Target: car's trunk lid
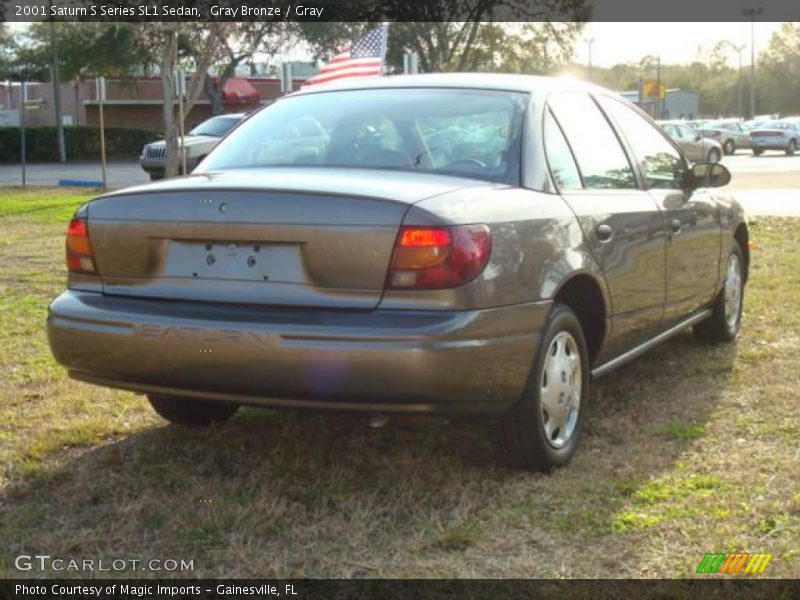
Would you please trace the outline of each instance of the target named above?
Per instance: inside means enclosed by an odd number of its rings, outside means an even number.
[[[256,304],[373,309],[380,301],[397,231],[410,203],[477,183],[470,180],[394,172],[293,169],[271,169],[263,171],[233,171],[222,174],[205,174],[131,189],[101,197],[88,206],[89,234],[105,294],[142,297]]]

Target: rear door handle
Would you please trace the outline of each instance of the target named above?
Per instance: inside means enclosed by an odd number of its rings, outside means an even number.
[[[613,228],[607,224],[601,224],[596,227],[596,235],[598,239],[602,242],[608,241],[612,238],[613,234]]]

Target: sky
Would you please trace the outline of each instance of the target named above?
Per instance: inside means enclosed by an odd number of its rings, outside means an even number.
[[[695,23],[687,22],[669,23],[661,22],[637,23],[593,22],[587,24],[575,47],[574,62],[586,65],[588,56],[587,39],[595,39],[591,45],[593,66],[610,67],[620,63],[637,62],[648,54],[661,57],[662,63],[669,64],[691,63],[697,56],[699,47],[705,46],[709,51],[718,40],[726,39],[738,46],[744,44],[748,45],[742,54],[743,64],[748,65],[750,61],[750,22]],[[773,33],[780,27],[781,23],[757,22],[754,27],[754,34],[756,55],[766,47]],[[731,50],[730,65],[738,64],[738,56]]]
[[[609,67],[619,63],[637,62],[645,55],[661,55],[662,64],[690,63],[697,58],[699,48],[704,46],[709,50],[719,40],[726,39],[737,45],[745,44],[749,46],[743,51],[743,63],[748,66],[750,53],[750,22],[693,23],[687,22],[672,23],[658,22],[589,22],[576,44],[574,61],[579,64],[587,64],[588,46],[585,40],[592,39],[592,62],[594,66]],[[779,27],[781,23],[757,22],[754,28],[756,54],[765,48],[771,36]],[[10,23],[11,31],[22,31],[28,24]],[[731,51],[730,65],[734,66],[739,61]],[[307,59],[307,56],[291,56],[290,59]]]

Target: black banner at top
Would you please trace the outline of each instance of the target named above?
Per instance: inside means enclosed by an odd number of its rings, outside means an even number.
[[[645,22],[800,21],[800,2],[793,0],[730,0],[718,1],[676,0],[0,0],[0,21],[27,22],[48,20],[140,22],[167,21],[201,22],[206,21],[292,21],[415,22],[488,21],[501,22],[574,21]],[[680,39],[676,30],[676,41]]]

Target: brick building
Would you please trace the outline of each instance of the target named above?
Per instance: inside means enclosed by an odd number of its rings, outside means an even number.
[[[163,102],[162,83],[160,77],[141,77],[121,80],[107,80],[104,113],[106,126],[160,131],[163,127]],[[228,79],[223,93],[223,103],[227,112],[243,112],[252,110],[281,96],[280,79],[260,78]],[[99,114],[95,80],[63,82],[60,87],[62,121],[66,125],[99,126]],[[28,84],[28,99],[35,108],[29,108],[26,113],[26,122],[30,127],[55,125],[55,117],[52,83],[33,82]],[[20,99],[20,87],[18,83],[0,82],[0,125],[17,125]],[[186,128],[211,116],[211,103],[203,93],[192,111],[186,117]],[[301,82],[295,81],[295,89]]]

